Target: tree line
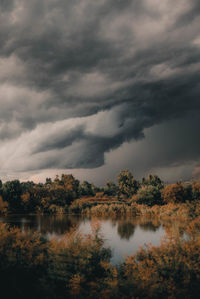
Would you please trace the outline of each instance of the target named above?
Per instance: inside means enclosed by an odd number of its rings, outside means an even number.
[[[21,182],[17,180],[8,181],[4,183],[0,180],[0,213],[9,213],[49,213],[66,212],[68,208],[74,200],[84,197],[94,197],[103,196],[109,201],[109,197],[114,197],[119,201],[135,202],[138,204],[145,204],[150,206],[155,205],[162,205],[169,202],[180,203],[195,200],[200,198],[200,182],[183,183],[179,182],[165,186],[163,181],[156,175],[151,174],[146,178],[144,178],[140,181],[135,179],[132,173],[128,170],[122,170],[117,177],[117,184],[109,180],[104,187],[98,187],[87,181],[81,183],[71,174],[62,174],[59,178],[58,174],[53,181],[51,178],[46,178],[45,183],[35,183],[31,181],[25,182]]]

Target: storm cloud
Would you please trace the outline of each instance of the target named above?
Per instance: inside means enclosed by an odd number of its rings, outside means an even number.
[[[2,173],[38,171],[44,169],[73,169],[102,167],[106,163],[106,155],[115,157],[115,152],[125,144],[142,144],[146,150],[145,139],[146,132],[154,132],[154,128],[162,128],[156,140],[154,133],[149,133],[154,141],[152,151],[157,152],[162,149],[156,159],[146,154],[149,158],[141,168],[141,174],[152,169],[180,166],[190,162],[194,167],[199,167],[200,157],[198,132],[200,123],[200,8],[198,0],[164,0],[101,0],[97,1],[87,0],[36,0],[32,1],[18,0],[0,0],[0,160]],[[167,142],[163,135],[173,136],[173,123],[178,126],[177,137]],[[132,168],[138,168],[136,163],[129,162]],[[189,130],[190,134],[185,134]]]

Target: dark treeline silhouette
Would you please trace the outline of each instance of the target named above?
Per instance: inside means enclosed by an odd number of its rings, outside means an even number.
[[[181,183],[181,182],[165,186],[162,180],[156,175],[150,175],[140,181],[136,180],[131,172],[127,170],[122,170],[118,176],[118,183],[116,184],[109,180],[104,187],[100,188],[91,183],[85,181],[82,183],[70,174],[62,174],[60,178],[57,174],[56,179],[47,178],[45,183],[21,182],[18,180],[14,180],[3,183],[0,180],[0,213],[4,214],[9,213],[64,213],[69,212],[70,208],[68,207],[73,207],[73,212],[76,212],[74,203],[77,203],[77,199],[84,199],[88,206],[88,198],[92,203],[105,202],[116,202],[133,203],[151,206],[156,205],[161,205],[169,203],[182,203],[199,199],[200,195],[200,182]],[[80,212],[79,207],[76,211]]]

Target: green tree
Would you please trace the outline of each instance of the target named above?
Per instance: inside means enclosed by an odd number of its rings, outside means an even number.
[[[150,174],[147,178],[143,178],[142,181],[142,185],[144,186],[151,185],[156,187],[160,189],[162,189],[164,186],[164,184],[162,180],[156,175],[154,175]]]
[[[136,196],[135,197],[137,203],[140,204],[145,204],[151,206],[156,204],[160,204],[162,203],[161,192],[159,188],[159,187],[151,185],[143,185],[138,191]]]
[[[46,178],[46,180],[45,184],[47,187],[51,187],[52,183],[52,179],[50,178]]]
[[[69,205],[71,203],[72,197],[70,192],[66,191],[64,187],[57,185],[59,186],[55,186],[49,189],[49,195],[51,199],[51,204],[56,204],[54,205],[62,206]]]
[[[52,188],[58,188],[62,187],[66,192],[66,197],[67,195],[68,200],[72,200],[76,198],[78,198],[79,194],[79,180],[75,179],[73,175],[71,174],[62,174],[60,180],[58,174],[52,184]]]
[[[80,183],[79,190],[79,194],[82,196],[91,196],[95,195],[94,189],[92,184],[87,181],[84,181],[81,185]]]
[[[124,171],[120,171],[120,173],[118,176],[118,181],[119,193],[127,198],[129,198],[135,194],[137,194],[136,193],[138,189],[139,185],[138,181],[135,180],[132,174],[129,170],[122,170]]]
[[[70,195],[72,199],[74,199],[78,197],[79,193],[79,184],[80,184],[79,180],[75,179],[73,175],[71,174],[62,174],[61,179],[61,185],[63,185],[65,189]]]
[[[107,195],[111,196],[115,196],[117,193],[118,189],[115,183],[114,182],[109,180],[109,181],[106,182],[106,185],[104,189],[104,193]]]
[[[20,211],[23,209],[22,204],[21,198],[22,192],[22,187],[19,181],[20,180],[12,180],[14,181],[9,181],[4,184],[3,185],[3,199],[8,202],[8,209],[13,212]]]

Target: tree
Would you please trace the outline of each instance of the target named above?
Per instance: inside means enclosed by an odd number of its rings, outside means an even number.
[[[8,203],[4,201],[3,200],[2,196],[0,194],[0,214],[5,214],[7,211]]]
[[[46,178],[45,186],[46,185],[48,187],[50,187],[52,184],[52,179],[50,178]]]
[[[44,187],[46,186],[39,184],[38,184],[29,190],[30,197],[29,204],[29,206],[31,211],[35,211],[36,210],[40,207],[43,207],[41,203],[43,198],[47,198],[49,195],[49,189],[47,188]]]
[[[30,189],[32,189],[35,185],[36,184],[32,181],[26,181],[28,182],[23,182],[21,183],[22,193],[25,193],[30,191]]]
[[[137,191],[139,186],[139,182],[135,180],[131,172],[127,170],[122,170],[124,171],[120,171],[120,173],[118,176],[118,181],[119,193],[126,197],[127,198],[129,198],[135,194],[136,194]]]
[[[110,180],[106,182],[106,185],[104,189],[104,193],[109,196],[114,196],[118,193],[117,192],[118,189],[116,185],[112,180],[111,182]]]
[[[14,181],[9,181],[4,184],[3,185],[3,199],[8,202],[8,206],[9,210],[14,212],[23,210],[22,205],[21,197],[22,193],[22,187],[19,181],[20,180],[12,180]]]
[[[61,179],[61,185],[63,185],[65,190],[70,194],[73,199],[78,197],[79,185],[80,184],[79,180],[75,179],[73,175],[72,174],[66,175],[67,174],[62,174]]]
[[[20,197],[21,197],[21,203],[23,212],[35,212],[35,208],[34,201],[33,203],[30,193],[31,195],[31,190],[34,188],[35,184],[35,183],[31,181],[26,181],[28,182],[22,182],[21,185],[22,193]]]
[[[89,181],[85,181],[81,184],[80,185],[79,190],[79,194],[82,196],[91,196],[95,195],[94,189],[93,185],[88,182]]]
[[[67,192],[63,186],[57,185],[59,186],[55,186],[49,189],[49,195],[51,199],[51,204],[54,204],[60,206],[64,206],[70,204],[72,199],[71,193]]]
[[[63,188],[65,190],[66,194],[66,197],[69,201],[70,200],[77,198],[79,195],[79,180],[75,179],[73,175],[71,174],[62,174],[61,178],[60,180],[58,175],[57,174],[53,183],[51,189]]]
[[[156,175],[154,175],[150,174],[147,178],[143,178],[142,181],[142,185],[144,186],[151,185],[156,187],[160,189],[162,189],[164,186],[164,184],[162,180]]]
[[[161,204],[162,202],[161,194],[160,190],[157,186],[149,185],[143,185],[138,191],[136,196],[135,197],[137,203],[140,204],[145,204],[151,206],[157,204]]]

